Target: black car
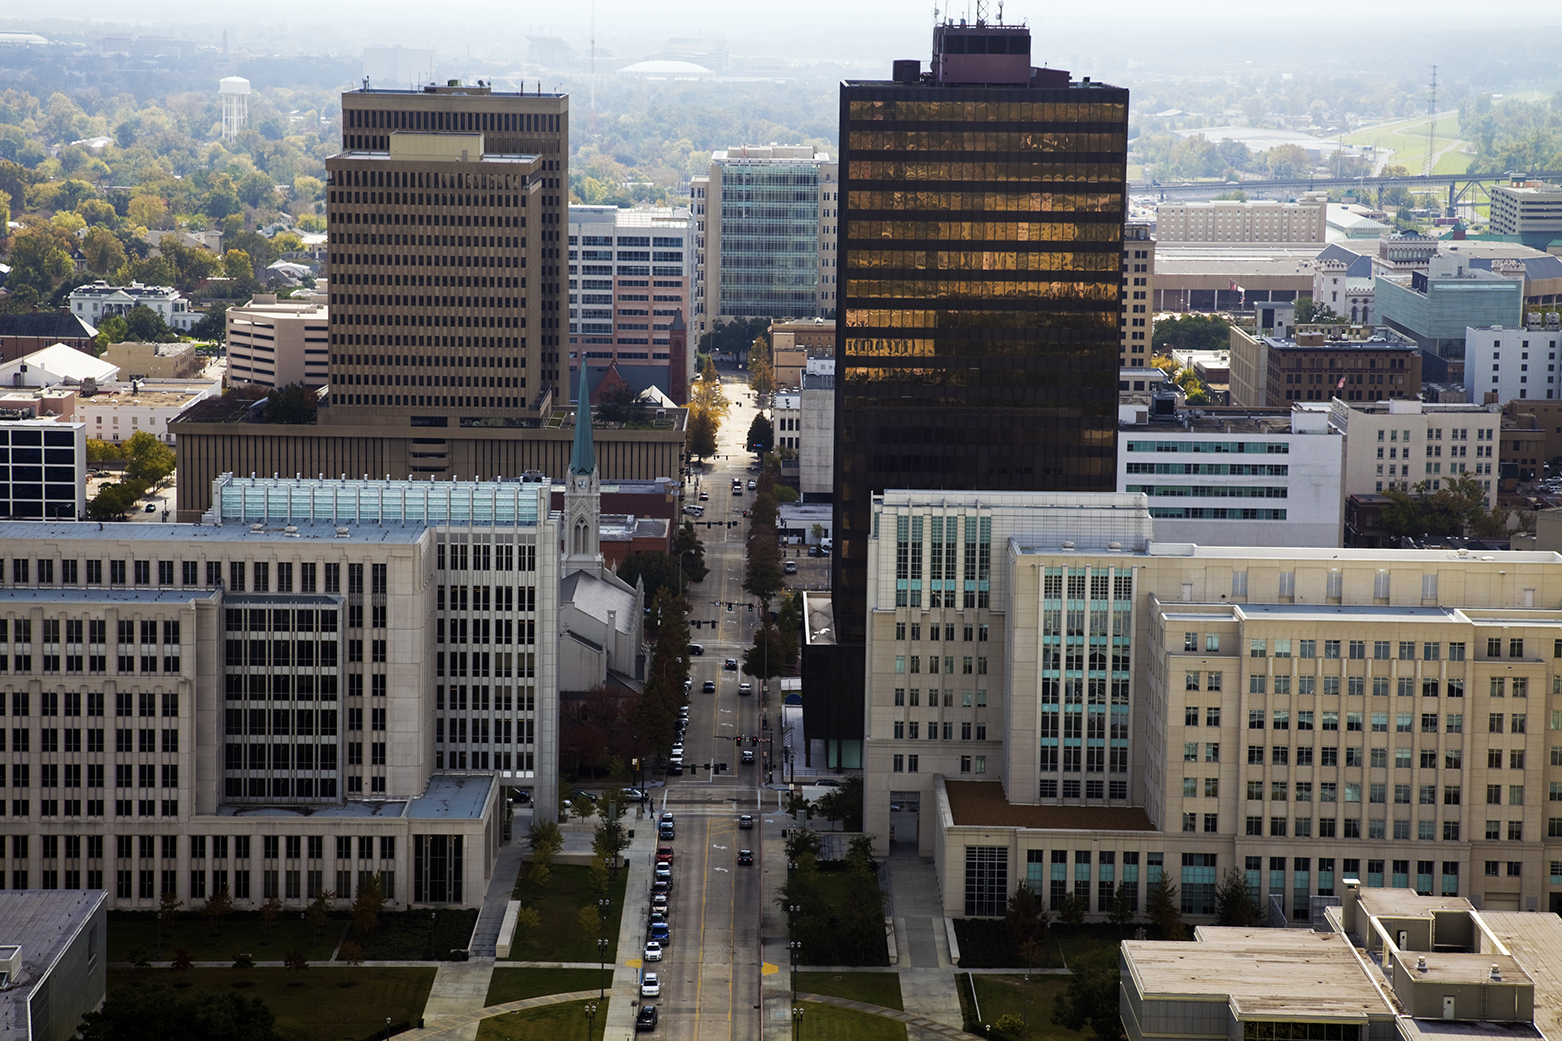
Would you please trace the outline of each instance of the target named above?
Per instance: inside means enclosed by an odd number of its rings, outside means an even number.
[[[714,693],[716,689],[716,685],[714,681],[708,679],[702,682],[702,693]]]
[[[642,1005],[636,1017],[636,1030],[642,1032],[654,1031],[658,1023],[659,1015],[657,1007],[653,1005]]]
[[[736,659],[729,658],[724,661],[724,671],[738,671],[738,663]]]
[[[689,654],[696,656],[702,656],[704,653],[704,648],[701,644],[695,643],[691,643],[689,646]]]
[[[737,863],[740,865],[752,865],[753,861],[753,855],[751,850],[745,849],[740,849],[737,854]]]

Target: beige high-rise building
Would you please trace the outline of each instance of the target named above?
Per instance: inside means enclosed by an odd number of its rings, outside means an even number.
[[[1397,551],[1199,546],[1155,541],[1146,500],[1140,496],[893,491],[875,497],[869,569],[865,828],[879,839],[935,858],[947,915],[999,915],[1015,885],[1024,880],[1056,907],[1071,893],[1101,916],[1119,893],[1142,910],[1148,883],[1164,870],[1180,888],[1184,914],[1199,922],[1214,914],[1214,884],[1226,869],[1264,867],[1261,891],[1276,894],[1288,915],[1307,917],[1311,897],[1335,894],[1342,880],[1481,898],[1483,908],[1549,908],[1561,896],[1562,822],[1547,794],[1562,783],[1562,766],[1552,765],[1551,696],[1561,688],[1562,555],[1536,552]]]
[[[1132,223],[1125,225],[1122,257],[1124,284],[1121,321],[1120,366],[1133,367],[1145,365],[1151,352],[1155,307],[1155,273],[1156,241],[1151,224]]]
[[[324,387],[329,381],[330,334],[328,296],[323,287],[302,299],[279,301],[274,294],[256,295],[247,305],[229,308],[226,314],[227,375],[230,385],[253,385],[274,388],[297,384],[312,388]]]
[[[1252,243],[1283,244],[1325,243],[1327,227],[1327,197],[1323,192],[1307,192],[1296,202],[1268,200],[1237,201],[1227,200],[1184,202],[1161,202],[1157,208],[1155,236],[1162,243]]]
[[[476,424],[502,424],[536,417],[566,374],[561,362],[564,329],[563,256],[567,209],[568,95],[500,92],[481,82],[407,90],[366,89],[343,92],[343,153],[328,160],[332,311],[332,422],[413,421],[438,409]]]
[[[539,809],[557,806],[557,648],[560,565],[558,522],[548,511],[548,485],[539,483],[237,479],[216,482],[213,507],[199,525],[15,522],[7,527],[0,621],[11,744],[9,797],[0,816],[0,835],[12,835],[11,888],[104,888],[115,908],[154,908],[165,892],[196,904],[226,886],[239,908],[253,908],[273,896],[298,911],[321,890],[332,890],[343,907],[367,874],[380,874],[390,904],[481,905],[502,835],[506,784],[533,788]]]

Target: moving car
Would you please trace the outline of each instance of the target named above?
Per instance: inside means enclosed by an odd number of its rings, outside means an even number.
[[[705,652],[703,645],[696,643],[690,643],[688,647],[690,655],[703,656]]]
[[[634,787],[624,787],[621,791],[624,798],[636,801],[640,801],[646,798],[647,794],[644,790]]]
[[[787,575],[794,575],[798,573],[798,566],[796,561],[788,560],[783,563],[783,573]]]
[[[702,692],[707,693],[714,693],[716,689],[715,681],[707,679],[702,684]]]
[[[641,1005],[636,1020],[636,1030],[640,1032],[649,1032],[655,1030],[658,1022],[659,1016],[657,1007],[653,1005]]]
[[[748,490],[756,490],[757,486],[756,480],[752,478],[748,480],[747,485]]]
[[[710,497],[708,492],[701,491],[698,496],[698,500],[702,502],[708,501]]]
[[[723,667],[724,671],[738,671],[738,663],[736,659],[732,658],[725,659]]]
[[[751,682],[740,683],[738,693],[741,695],[751,695],[753,690]]]
[[[651,940],[646,943],[643,956],[645,961],[661,961],[663,957],[663,949],[661,943],[655,940]]]
[[[641,997],[658,997],[660,993],[660,983],[658,974],[654,972],[646,972],[642,979],[640,990]]]
[[[745,849],[740,849],[737,854],[737,863],[740,865],[752,865],[753,861],[753,855],[751,850]]]
[[[741,752],[740,760],[744,764],[751,764],[755,762],[755,754],[753,750],[746,749]]]
[[[745,830],[753,829],[754,821],[752,815],[746,814],[738,816],[738,828]]]

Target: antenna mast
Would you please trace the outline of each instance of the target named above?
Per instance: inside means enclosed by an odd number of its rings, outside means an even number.
[[[596,71],[595,66],[596,55],[595,32],[595,0],[592,0],[590,15],[590,76],[591,90],[589,119],[593,138],[599,138],[595,100]]]
[[[1436,103],[1437,89],[1437,66],[1433,65],[1429,102],[1429,120],[1427,132],[1427,154],[1424,166],[1424,174],[1430,176],[1434,171],[1436,155],[1435,148],[1437,113]]]

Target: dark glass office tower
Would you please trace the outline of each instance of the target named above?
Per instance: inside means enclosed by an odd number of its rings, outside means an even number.
[[[1018,26],[947,24],[935,28],[931,71],[923,75],[918,61],[895,62],[894,80],[842,84],[840,118],[839,308],[837,315],[836,435],[832,588],[837,639],[844,648],[862,645],[865,629],[865,563],[871,496],[887,488],[1106,491],[1115,489],[1116,395],[1125,208],[1128,91],[1031,65],[1031,32]],[[848,726],[862,734],[861,673],[847,653],[829,691],[828,727],[844,742]]]

